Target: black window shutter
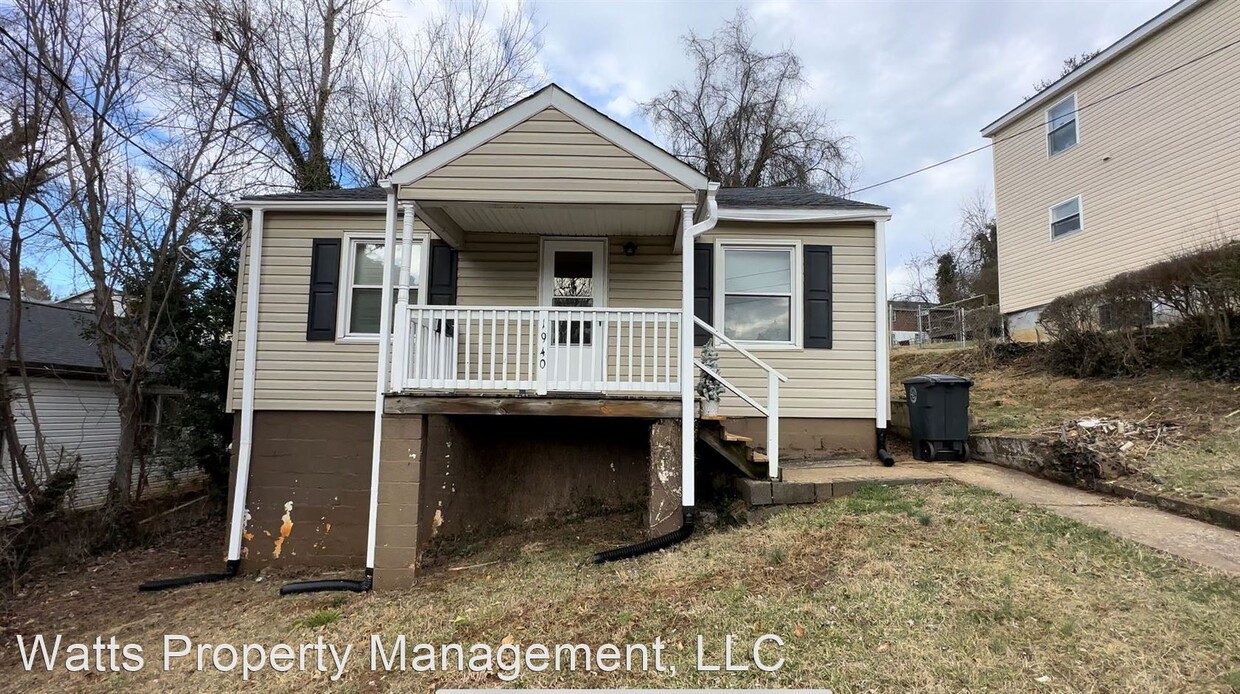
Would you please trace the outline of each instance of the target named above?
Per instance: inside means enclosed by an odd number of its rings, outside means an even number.
[[[832,247],[823,245],[805,245],[804,253],[804,348],[832,348]]]
[[[427,303],[433,305],[455,305],[457,301],[457,267],[458,255],[457,250],[441,240],[432,240],[430,250],[429,285]]]
[[[713,264],[714,248],[713,244],[694,244],[694,284],[693,288],[694,310],[694,316],[713,326]],[[694,332],[694,346],[704,346],[711,335],[707,332],[695,325]]]
[[[336,331],[337,301],[341,246],[341,239],[313,239],[310,274],[308,311],[306,337],[308,341],[334,340]]]

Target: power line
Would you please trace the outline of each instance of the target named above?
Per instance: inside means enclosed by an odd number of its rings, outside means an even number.
[[[895,182],[958,160],[993,147],[1001,142],[1005,142],[1033,131],[1046,128],[1050,121],[1044,121],[1028,128],[943,160],[877,183],[849,191],[848,196]],[[1072,115],[1137,89],[1182,69],[1236,46],[1240,44],[1240,40],[1236,40],[1169,69],[1077,108],[1071,112]]]
[[[34,61],[57,81],[63,89],[83,104],[107,127],[148,158],[171,172],[177,177],[202,193],[214,202],[225,205],[230,204],[182,174],[179,169],[163,161],[142,144],[113,124],[106,115],[99,111],[94,104],[76,91],[69,83],[66,77],[61,75],[2,26],[0,26],[0,34],[8,38],[17,48]]]

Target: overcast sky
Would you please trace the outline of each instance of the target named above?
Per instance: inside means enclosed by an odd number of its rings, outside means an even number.
[[[1031,94],[1034,81],[1057,75],[1064,57],[1106,46],[1168,6],[1172,0],[974,1],[835,2],[800,0],[749,2],[760,47],[772,51],[789,45],[802,57],[810,83],[808,101],[826,106],[840,133],[851,137],[863,165],[856,188],[876,183],[986,144],[978,130]],[[708,35],[734,14],[741,2],[534,0],[538,20],[543,26],[541,59],[545,75],[592,105],[657,142],[636,105],[690,75],[693,67],[683,55],[679,38],[691,29]],[[927,172],[855,196],[891,207],[894,216],[888,227],[889,288],[892,294],[907,286],[906,260],[927,250],[933,238],[945,239],[954,231],[959,208],[980,190],[991,195],[992,159],[988,150]],[[64,258],[43,258],[42,273],[58,297],[85,283]],[[416,22],[425,18],[428,0],[389,0],[398,20]],[[490,10],[495,17],[518,0],[492,0]]]
[[[761,47],[773,50],[789,44],[803,58],[812,87],[809,100],[826,106],[842,134],[851,135],[863,163],[858,188],[904,173],[987,143],[978,131],[1032,93],[1032,83],[1057,74],[1064,57],[1108,45],[1170,5],[1171,0],[1036,2],[839,2],[774,0],[749,3]],[[641,133],[653,136],[635,105],[691,74],[692,66],[683,55],[678,38],[691,29],[708,35],[735,12],[739,2],[602,2],[538,0],[538,17],[545,25],[542,57],[549,78]],[[978,190],[992,191],[992,160],[988,150],[926,173],[855,196],[891,207],[894,217],[888,228],[889,285],[894,292],[906,284],[905,260],[928,248],[931,237],[945,238],[955,228],[958,209]]]

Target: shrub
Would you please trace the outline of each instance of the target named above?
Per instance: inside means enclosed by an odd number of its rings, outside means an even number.
[[[1042,311],[1039,321],[1051,339],[1046,351],[1047,367],[1055,372],[1076,377],[1109,377],[1138,375],[1155,368],[1184,371],[1196,377],[1225,380],[1240,380],[1240,349],[1234,327],[1240,324],[1240,242],[1227,242],[1114,277],[1108,282],[1056,298]],[[1154,326],[1154,309],[1175,319],[1168,327]]]

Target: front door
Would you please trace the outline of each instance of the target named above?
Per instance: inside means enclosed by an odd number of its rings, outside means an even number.
[[[547,390],[554,391],[597,392],[603,379],[602,321],[590,310],[606,306],[606,239],[544,239],[541,254],[540,305],[554,308],[550,315],[546,372]]]

